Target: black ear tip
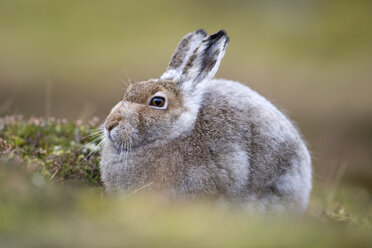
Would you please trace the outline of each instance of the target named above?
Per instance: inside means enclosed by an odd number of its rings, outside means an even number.
[[[226,35],[225,36],[227,35],[226,31],[222,29],[223,30],[221,30],[216,34],[220,34],[222,36]]]
[[[226,31],[222,30],[220,30],[220,31],[216,33],[209,36],[209,40],[218,40],[222,37],[224,36],[228,39]]]
[[[206,30],[200,29],[198,30],[194,33],[204,36],[206,36],[208,34],[204,31]]]

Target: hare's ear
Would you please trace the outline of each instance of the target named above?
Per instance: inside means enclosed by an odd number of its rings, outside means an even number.
[[[196,48],[200,45],[202,41],[207,35],[205,31],[201,29],[197,30],[197,31],[190,33],[183,37],[173,54],[170,62],[166,71],[162,74],[161,79],[165,79],[174,80],[180,77],[182,73],[184,67],[189,58],[193,53]]]
[[[229,38],[224,30],[218,32],[203,39],[199,47],[195,49],[191,56],[189,58],[184,67],[180,78],[180,82],[187,82],[191,81],[193,85],[201,81],[211,79],[215,75],[217,71],[221,61],[225,53],[225,50],[229,41]]]

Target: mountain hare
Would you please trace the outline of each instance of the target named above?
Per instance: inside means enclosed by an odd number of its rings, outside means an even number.
[[[311,158],[302,138],[291,122],[267,100],[251,89],[237,82],[221,79],[212,79],[216,72],[224,55],[229,39],[223,30],[209,36],[202,30],[198,30],[185,36],[178,45],[165,72],[160,78],[130,84],[123,98],[111,111],[105,122],[104,129],[104,138],[100,165],[102,180],[107,190],[129,193],[146,186],[150,190],[161,191],[173,197],[183,198],[209,197],[259,210],[274,210],[294,212],[303,212],[306,208],[311,188]]]

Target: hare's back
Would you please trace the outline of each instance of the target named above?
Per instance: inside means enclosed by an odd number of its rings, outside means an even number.
[[[276,141],[281,142],[300,139],[299,133],[290,120],[270,102],[262,96],[248,87],[238,82],[222,79],[215,79],[208,82],[208,87],[205,91],[204,100],[202,104],[201,112],[214,113],[218,115],[214,120],[215,123],[225,123],[234,122],[230,124],[241,130],[249,129],[252,135],[257,135],[259,134],[267,138],[275,138]]]
[[[226,150],[227,143],[237,145],[242,148],[247,152],[249,160],[248,162],[251,166],[250,180],[252,185],[259,187],[265,184],[283,171],[287,170],[291,167],[297,167],[304,163],[308,166],[310,162],[308,152],[300,135],[297,130],[288,118],[266,99],[248,87],[233,81],[218,79],[220,80],[213,80],[209,83],[209,87],[206,91],[199,118],[199,122],[209,123],[205,136],[209,133],[213,135],[213,141],[215,145],[222,143]]]

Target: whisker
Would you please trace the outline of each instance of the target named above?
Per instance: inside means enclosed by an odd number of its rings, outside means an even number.
[[[130,152],[132,145],[132,139],[129,138],[128,141],[127,153],[126,164],[128,163],[129,152]]]
[[[124,161],[125,167],[127,165],[128,155],[128,142],[126,139],[125,144],[124,150],[125,148],[124,153]]]
[[[86,133],[90,133],[87,135],[89,136],[93,136],[91,135],[99,134],[103,133],[103,130],[97,130],[94,132],[91,131]],[[86,132],[83,132],[81,133],[85,133]]]
[[[125,68],[124,71],[126,75],[128,82],[129,80],[129,82],[131,86],[132,82],[129,77],[128,74],[128,73]]]
[[[98,149],[99,148],[104,144],[102,143],[106,140],[102,139],[97,145]]]
[[[127,87],[131,86],[130,85],[130,84],[126,82],[126,81],[119,77],[118,77],[121,82]]]
[[[142,190],[152,185],[154,183],[152,182],[150,183],[149,183],[138,188],[133,191],[125,196],[124,197],[123,199],[126,199]]]
[[[124,150],[123,150],[125,145],[123,144],[125,143],[121,143],[119,148],[120,150],[120,152],[119,157],[121,161],[123,160],[124,156]]]
[[[79,130],[82,132],[87,133],[94,131],[101,130],[102,129],[101,124],[100,126],[92,128],[87,128],[83,130]]]
[[[92,141],[88,143],[83,145],[82,147],[77,150],[78,151],[80,151],[84,149],[89,149],[89,146],[96,143],[98,140],[102,139],[102,137],[98,137],[96,138]]]
[[[97,133],[103,133],[104,130],[100,128],[101,129],[94,129],[84,130],[80,130],[78,131],[84,134],[88,134],[88,136],[93,135]]]
[[[83,162],[87,161],[90,157],[96,154],[99,150],[100,149],[95,149],[93,150],[86,156],[84,158],[79,164],[79,166],[81,166]],[[97,140],[98,140],[98,138],[93,141],[87,144],[78,150],[79,151],[85,148],[89,148],[87,147],[90,143],[91,144]],[[97,145],[95,146],[99,147],[102,143],[103,145],[104,140],[103,140]]]
[[[93,134],[86,136],[80,138],[84,140],[86,139],[91,138],[97,139],[95,138],[101,138],[103,135],[103,133],[95,133],[97,134]]]

